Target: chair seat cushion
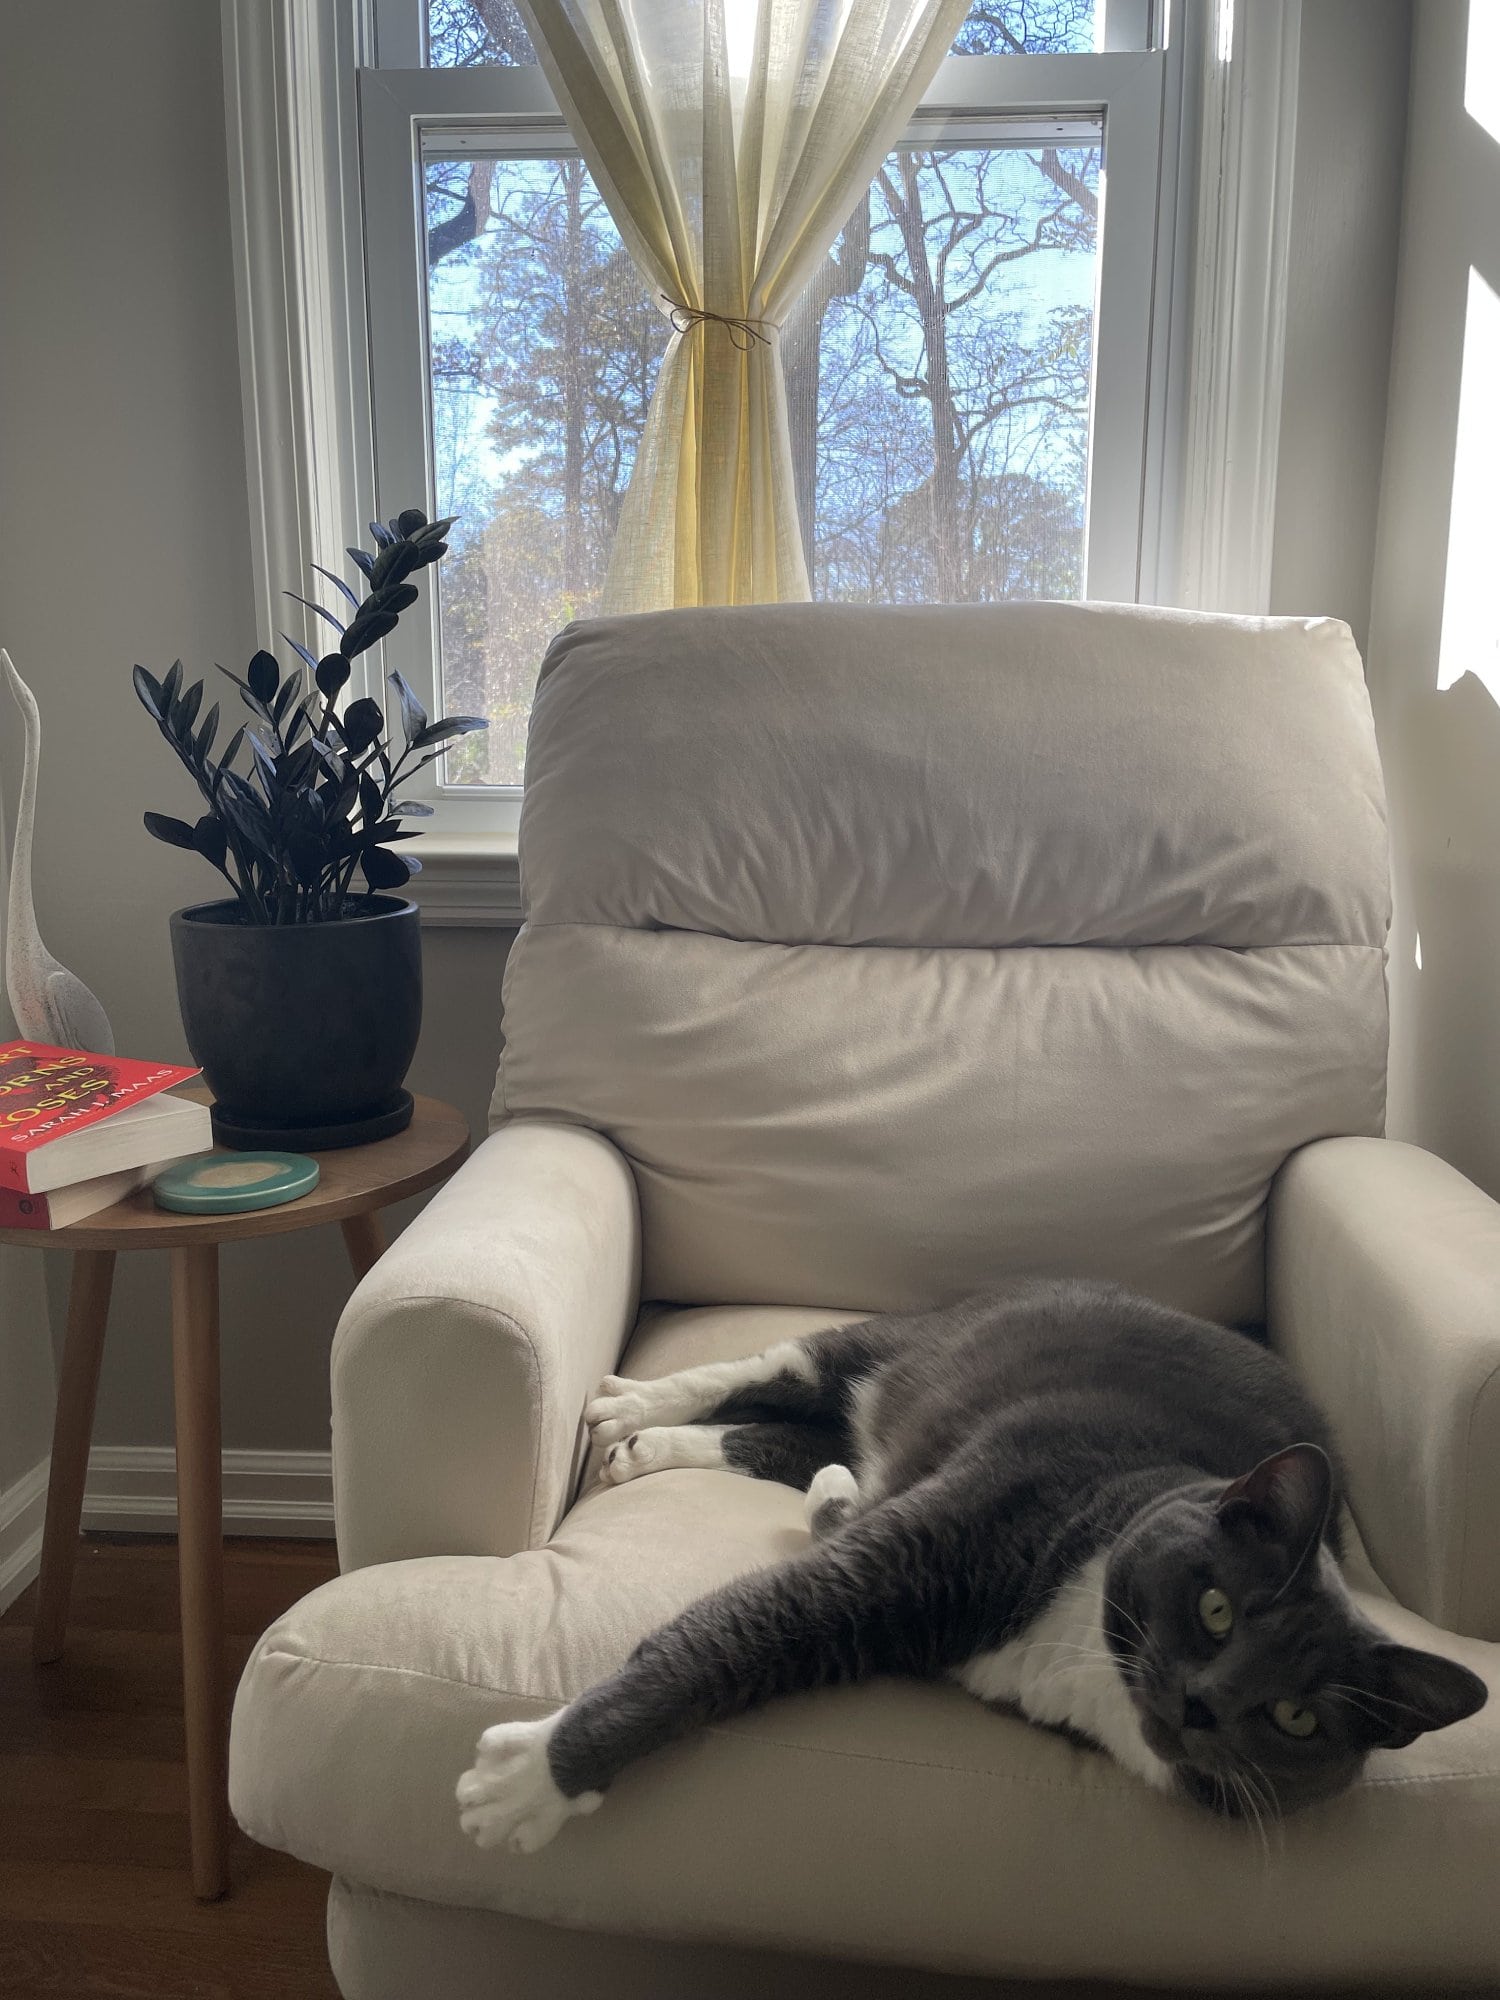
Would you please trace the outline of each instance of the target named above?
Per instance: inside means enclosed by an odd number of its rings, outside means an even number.
[[[707,1588],[803,1546],[800,1495],[722,1471],[678,1470],[609,1490],[590,1483],[548,1547],[507,1558],[442,1557],[364,1568],[316,1590],[270,1629],[247,1666],[236,1703],[231,1759],[233,1811],[252,1836],[369,1888],[606,1932],[736,1942],[993,1974],[1098,1977],[1193,1986],[1500,1977],[1500,1704],[1401,1753],[1374,1758],[1354,1791],[1272,1830],[1269,1841],[1149,1790],[1103,1757],[942,1687],[888,1681],[789,1699],[695,1736],[623,1775],[597,1815],[573,1822],[538,1856],[479,1852],[459,1832],[452,1791],[483,1727],[546,1712],[612,1670],[641,1636]],[[624,1365],[641,1375],[759,1347],[834,1318],[826,1313],[702,1309],[648,1320]],[[1451,1652],[1500,1687],[1500,1647],[1447,1637],[1376,1596],[1369,1611],[1399,1638]]]

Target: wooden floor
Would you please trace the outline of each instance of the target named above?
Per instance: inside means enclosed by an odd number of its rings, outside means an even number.
[[[9,2000],[292,2000],[336,2000],[323,1935],[326,1877],[234,1834],[231,1895],[219,1905],[198,1904],[190,1888],[177,1619],[176,1547],[173,1541],[89,1537],[80,1548],[68,1647],[60,1663],[38,1668],[29,1657],[33,1586],[0,1620],[0,1995]],[[233,1540],[226,1542],[226,1614],[231,1687],[256,1637],[291,1603],[336,1572],[332,1544]]]

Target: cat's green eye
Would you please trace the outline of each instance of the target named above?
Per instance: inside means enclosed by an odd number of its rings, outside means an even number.
[[[1205,1629],[1217,1639],[1227,1638],[1235,1621],[1233,1607],[1226,1593],[1217,1587],[1210,1587],[1203,1592],[1198,1601],[1198,1615]]]
[[[1286,1734],[1295,1738],[1304,1739],[1315,1733],[1318,1727],[1318,1719],[1313,1710],[1290,1700],[1283,1699],[1276,1702],[1271,1711],[1276,1726]]]

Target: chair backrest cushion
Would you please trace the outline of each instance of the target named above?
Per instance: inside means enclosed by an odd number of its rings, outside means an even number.
[[[1360,662],[1346,627],[1332,620],[1238,619],[1100,605],[1027,604],[995,607],[783,606],[659,613],[576,624],[557,638],[544,664],[531,724],[520,849],[528,918],[508,961],[497,1117],[551,1115],[602,1129],[631,1159],[642,1195],[646,1295],[685,1301],[804,1303],[885,1309],[947,1299],[1020,1270],[1099,1274],[1230,1322],[1262,1313],[1263,1217],[1269,1181],[1291,1150],[1322,1135],[1380,1132],[1384,1114],[1388,865],[1381,776]]]

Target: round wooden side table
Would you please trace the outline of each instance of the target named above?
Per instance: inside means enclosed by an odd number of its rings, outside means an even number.
[[[147,1188],[71,1227],[46,1233],[0,1229],[0,1243],[71,1251],[73,1259],[66,1336],[60,1369],[33,1643],[37,1662],[55,1662],[63,1650],[95,1404],[115,1259],[120,1252],[163,1248],[170,1253],[181,1626],[193,1889],[200,1898],[217,1899],[228,1887],[227,1712],[224,1670],[218,1262],[219,1244],[287,1234],[335,1222],[340,1224],[357,1281],[371,1268],[385,1247],[377,1210],[447,1179],[468,1153],[469,1131],[460,1113],[440,1101],[419,1097],[407,1131],[369,1145],[318,1154],[322,1176],[316,1190],[284,1206],[214,1217],[159,1210]],[[208,1101],[205,1091],[180,1092]]]

